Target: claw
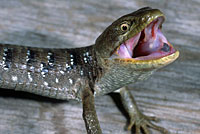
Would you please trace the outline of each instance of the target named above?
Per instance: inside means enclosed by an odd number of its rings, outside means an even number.
[[[159,126],[155,125],[149,121],[147,121],[147,125],[152,128],[158,131],[159,131],[164,134],[168,134],[168,131],[166,129]]]
[[[131,131],[133,126],[135,123],[136,122],[131,121],[127,128],[128,131]]]
[[[136,126],[136,134],[141,134],[141,130],[139,126]]]
[[[155,117],[149,116],[145,116],[146,119],[150,121],[159,122],[161,120]]]
[[[150,133],[146,125],[147,124],[144,124],[141,126],[145,134],[150,134]]]

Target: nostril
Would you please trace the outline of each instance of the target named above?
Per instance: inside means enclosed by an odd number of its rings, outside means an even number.
[[[164,43],[163,48],[162,46],[161,51],[168,52],[170,51],[170,46],[166,43]]]

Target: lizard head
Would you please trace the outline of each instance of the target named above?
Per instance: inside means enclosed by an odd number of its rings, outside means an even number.
[[[97,55],[106,65],[117,64],[124,66],[128,66],[138,70],[145,69],[151,70],[159,68],[168,64],[172,62],[179,57],[179,51],[175,50],[173,46],[168,42],[166,38],[161,31],[162,25],[165,19],[164,14],[160,10],[147,7],[145,7],[134,12],[121,17],[112,23],[97,39],[95,44]]]
[[[95,87],[95,95],[99,95],[108,93],[116,90],[131,83],[143,80],[149,77],[153,72],[162,67],[172,62],[179,57],[179,53],[167,40],[161,31],[162,25],[165,19],[164,15],[161,11],[157,9],[152,9],[147,7],[137,10],[137,11],[121,17],[115,21],[109,26],[106,29],[97,39],[94,47],[95,47],[97,58],[100,66],[102,66],[103,74],[96,80]]]

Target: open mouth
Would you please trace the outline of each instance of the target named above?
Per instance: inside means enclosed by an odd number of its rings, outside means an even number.
[[[158,17],[158,18],[151,22],[149,25],[136,35],[132,37],[120,45],[112,56],[116,56],[122,58],[132,58],[136,60],[152,60],[161,58],[167,56],[176,52],[176,51],[168,41],[161,31],[161,28],[160,28],[163,21],[163,17]]]

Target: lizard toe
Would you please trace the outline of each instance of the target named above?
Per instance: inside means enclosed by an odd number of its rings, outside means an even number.
[[[150,134],[150,132],[149,128],[151,128],[158,131],[163,134],[168,134],[168,131],[165,129],[152,123],[151,121],[156,121],[156,122],[160,120],[155,117],[151,117],[144,115],[140,113],[141,114],[135,115],[132,116],[129,124],[127,128],[127,130],[131,131],[131,130],[135,131],[135,134],[142,134],[142,133],[146,134]]]

